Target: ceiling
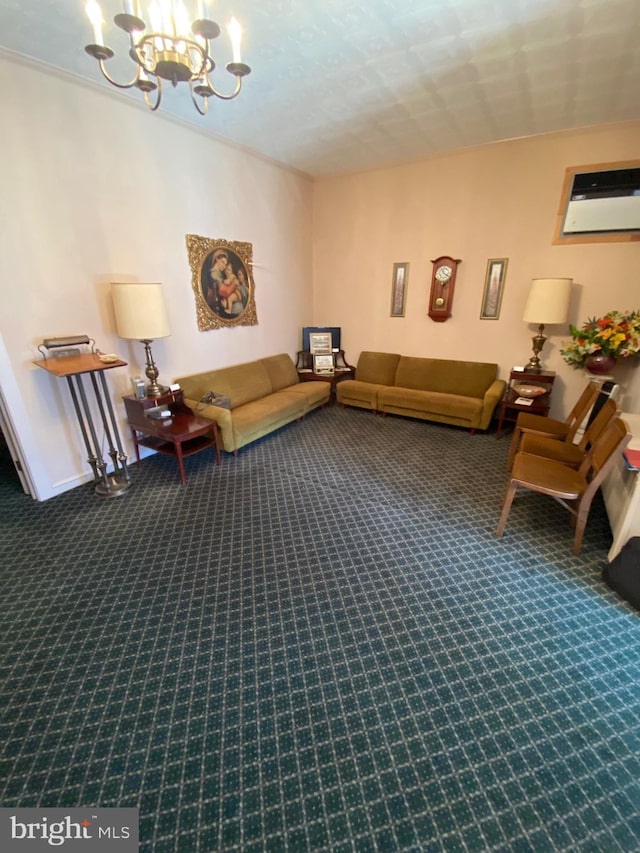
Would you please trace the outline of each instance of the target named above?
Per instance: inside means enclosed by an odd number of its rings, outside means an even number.
[[[237,99],[226,103],[212,97],[208,115],[201,117],[192,105],[186,85],[166,89],[160,110],[312,176],[359,171],[420,159],[463,147],[555,131],[640,118],[640,0],[214,0],[211,16],[223,26],[233,13],[244,27],[242,59],[253,68]],[[120,97],[143,100],[138,90],[118,91],[102,80],[97,63],[83,51],[93,37],[82,0],[0,0],[0,46],[109,88]],[[109,64],[113,76],[123,81],[131,76],[127,37],[110,22],[123,7],[117,0],[102,0],[105,42],[117,52]],[[217,87],[229,91],[235,81],[223,69],[231,57],[226,35],[214,42]]]

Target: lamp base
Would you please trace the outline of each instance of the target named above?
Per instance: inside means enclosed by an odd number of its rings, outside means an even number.
[[[161,386],[156,382],[152,382],[146,386],[145,391],[147,397],[159,397],[167,393],[170,389],[166,386]]]
[[[119,496],[125,494],[127,490],[131,487],[131,481],[117,474],[113,474],[106,477],[106,481],[97,482],[94,489],[96,495],[105,498],[110,498]]]
[[[543,333],[544,331],[544,324],[540,324],[539,327],[538,334],[532,338],[533,350],[533,354],[526,366],[526,370],[530,372],[541,372],[542,368],[539,353],[542,351],[546,338]]]
[[[152,340],[143,338],[142,342],[145,348],[146,364],[145,374],[149,380],[149,383],[146,387],[146,393],[148,397],[158,397],[167,392],[168,388],[160,385],[157,381],[159,373],[154,361],[151,349]]]

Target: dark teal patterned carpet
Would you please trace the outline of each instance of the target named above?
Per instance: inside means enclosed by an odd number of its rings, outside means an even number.
[[[33,502],[5,478],[0,486],[0,563],[2,571],[1,806],[139,806],[142,851],[523,851],[640,851],[640,614],[618,599],[600,579],[611,537],[601,501],[594,507],[581,556],[572,556],[569,516],[551,500],[535,494],[516,501],[503,539],[493,537],[502,501],[508,441],[442,426],[336,408],[323,410],[215,465],[209,452],[187,459],[188,486],[181,487],[173,460],[153,456],[133,471],[134,488],[112,502],[98,499],[88,485],[41,505]]]

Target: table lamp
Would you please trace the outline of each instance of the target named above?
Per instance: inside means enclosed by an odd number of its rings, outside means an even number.
[[[171,333],[161,283],[111,283],[112,293],[117,332],[120,338],[140,341],[145,345],[146,366],[145,373],[149,381],[146,390],[147,396],[158,397],[167,390],[157,383],[159,372],[152,357],[151,344],[155,339],[169,336]]]
[[[541,372],[541,365],[539,355],[546,340],[543,333],[545,324],[559,324],[567,321],[572,284],[573,280],[569,278],[536,278],[532,279],[528,297],[523,317],[524,322],[538,324],[538,334],[532,338],[533,348],[533,354],[526,366],[526,370],[532,372]]]

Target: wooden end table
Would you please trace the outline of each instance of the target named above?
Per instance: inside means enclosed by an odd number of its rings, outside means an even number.
[[[199,417],[183,401],[182,390],[174,392],[169,392],[158,397],[137,398],[134,394],[123,398],[136,453],[137,464],[140,464],[139,446],[143,446],[173,457],[177,458],[182,484],[187,485],[183,458],[211,447],[216,449],[216,464],[220,465],[221,458],[218,429],[215,421]],[[171,418],[166,420],[154,419],[148,416],[147,411],[159,406],[167,406],[171,413]]]
[[[334,405],[336,394],[336,385],[344,379],[351,379],[355,378],[355,368],[347,363],[342,349],[333,354],[335,367],[333,373],[316,373],[313,369],[313,355],[307,351],[299,351],[297,355],[297,364],[296,364],[298,376],[300,382],[314,381],[325,381],[331,383],[330,398],[330,405]]]
[[[520,412],[527,412],[546,417],[550,409],[552,387],[556,376],[555,372],[549,371],[542,371],[538,372],[512,369],[510,373],[509,381],[499,405],[497,433],[496,438],[500,438],[502,434],[502,429],[504,421],[515,422]],[[541,396],[530,398],[531,403],[520,403],[516,401],[522,396],[515,390],[514,385],[538,385],[547,390]]]

